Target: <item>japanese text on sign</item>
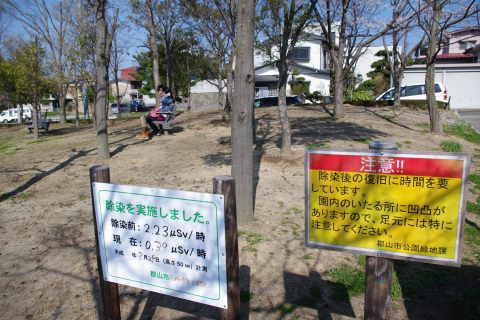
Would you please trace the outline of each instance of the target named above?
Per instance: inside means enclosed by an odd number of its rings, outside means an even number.
[[[307,150],[306,157],[306,241],[307,245],[325,247],[331,249],[361,251],[371,254],[399,257],[409,257],[415,260],[449,264],[459,264],[460,229],[463,223],[462,204],[468,156],[463,154],[448,155],[442,154],[424,155],[395,152],[378,154],[371,152]]]
[[[103,271],[107,281],[128,285],[223,308],[227,308],[226,285],[226,268],[223,199],[222,195],[205,194],[99,183],[94,183],[94,199]]]

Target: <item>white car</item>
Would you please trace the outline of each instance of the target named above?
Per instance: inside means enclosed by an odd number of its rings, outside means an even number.
[[[17,108],[13,108],[11,109],[5,110],[0,113],[0,122],[5,123],[14,122],[18,122],[18,115],[19,109]],[[31,120],[32,116],[32,110],[29,108],[23,108],[23,119],[26,120]]]
[[[416,84],[406,85],[401,87],[400,96],[400,100],[427,100],[425,88],[425,83],[420,84]],[[445,87],[440,81],[434,84],[436,100],[447,104],[449,101],[449,97],[447,91]],[[389,89],[376,98],[376,101],[389,100],[394,100],[394,87]]]

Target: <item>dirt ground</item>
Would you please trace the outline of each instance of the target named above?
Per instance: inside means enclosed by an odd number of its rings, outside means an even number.
[[[346,117],[334,121],[322,107],[309,108],[291,107],[289,112],[292,128],[292,158],[285,160],[281,158],[279,148],[281,138],[276,108],[256,109],[257,143],[254,148],[255,218],[251,224],[238,226],[241,235],[239,239],[242,293],[242,319],[351,319],[363,317],[364,297],[360,294],[341,302],[331,299],[332,290],[346,290],[327,277],[326,272],[345,263],[357,264],[358,255],[306,248],[304,242],[304,151],[307,146],[368,149],[368,141],[385,140],[396,142],[402,150],[439,151],[442,139],[460,141],[466,153],[479,154],[478,146],[458,138],[432,135],[425,132],[429,117],[425,112],[403,109],[396,114],[385,108],[348,107]],[[0,151],[0,319],[98,319],[99,292],[89,180],[89,167],[103,162],[97,160],[95,134],[91,125],[85,125],[79,130],[54,124],[49,133],[38,142],[33,142],[25,127],[0,128],[0,141],[3,147]],[[159,136],[147,141],[136,140],[139,120],[117,120],[108,127],[111,158],[108,162],[113,183],[212,193],[212,176],[229,175],[231,159],[230,127],[221,121],[221,112],[214,110],[200,112],[186,112],[177,117],[175,133]],[[119,285],[122,319],[208,319],[218,317],[215,308]],[[392,319],[455,319],[459,308],[465,307],[461,300],[448,306],[433,297],[411,298],[404,294],[403,299],[393,300]],[[477,264],[460,268],[443,268],[449,272],[464,274],[468,281],[479,286],[480,276]],[[444,111],[442,115],[444,122],[457,120],[454,112]],[[260,240],[253,245],[246,240],[249,233],[261,234]],[[472,157],[471,172],[478,171],[479,157]],[[480,319],[479,309],[472,312]]]

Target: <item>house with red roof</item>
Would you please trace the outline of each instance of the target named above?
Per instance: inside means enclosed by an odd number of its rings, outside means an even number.
[[[122,103],[128,103],[132,100],[138,99],[143,100],[146,106],[154,106],[155,102],[154,92],[153,94],[153,98],[147,95],[142,95],[140,92],[142,85],[141,81],[138,80],[134,77],[140,67],[138,66],[132,66],[120,70],[120,75],[118,87],[119,94]],[[117,92],[115,81],[111,81],[110,84],[111,91],[114,96]]]
[[[443,37],[441,44],[441,49],[436,58],[436,64],[446,64],[469,63],[476,63],[480,62],[477,56],[469,51],[479,45],[480,45],[480,27],[469,27],[447,33]],[[425,63],[425,57],[426,47],[423,47],[417,55],[416,63],[420,64]]]
[[[444,83],[448,93],[451,97],[450,104],[450,108],[455,109],[469,109],[480,110],[480,90],[478,90],[480,82],[480,27],[468,27],[462,29],[450,32],[444,35],[441,45],[441,49],[435,61],[435,81]],[[426,69],[425,60],[425,48],[422,48],[417,56],[415,64],[406,68],[403,80],[402,85],[424,82]]]

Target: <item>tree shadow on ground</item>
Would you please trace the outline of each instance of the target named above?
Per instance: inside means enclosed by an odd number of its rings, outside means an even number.
[[[288,272],[284,272],[285,302],[292,309],[298,306],[316,309],[318,314],[318,319],[332,319],[331,314],[334,313],[349,317],[356,317],[351,305],[347,288],[342,284],[335,283],[327,280],[322,279],[320,273],[311,270],[308,277]],[[333,296],[337,298],[332,299]]]
[[[411,262],[399,261],[394,261],[394,267],[400,285],[404,303],[409,319],[480,319],[480,307],[478,303],[480,300],[480,268],[469,265],[463,265],[459,268]]]
[[[4,193],[0,195],[0,203],[26,190],[36,183],[37,183],[52,174],[60,170],[65,168],[70,165],[75,161],[83,157],[94,154],[98,148],[92,148],[90,149],[85,149],[79,150],[73,149],[74,154],[64,161],[60,162],[55,166],[47,170],[43,170],[39,168],[34,167],[31,169],[40,172],[32,177],[22,185],[11,191]],[[110,153],[111,157],[115,156],[128,147],[144,143],[145,141],[140,140],[127,143],[123,143],[126,141],[132,141],[133,135],[117,140],[109,142],[109,146],[116,146]]]
[[[367,107],[363,107],[364,111],[371,114],[376,116],[390,123],[409,130],[415,130],[415,129],[396,121],[394,121],[395,118],[399,116],[400,113],[392,109],[393,111],[393,115],[385,115],[378,112],[376,108]]]
[[[101,298],[98,280],[98,274],[96,268],[97,265],[90,262],[95,253],[95,247],[90,246],[90,241],[86,241],[82,239],[81,223],[76,222],[69,224],[64,224],[52,227],[52,232],[46,232],[44,235],[44,241],[38,244],[43,244],[48,247],[41,252],[37,252],[37,258],[33,259],[34,255],[30,253],[30,259],[31,269],[24,272],[13,272],[9,274],[3,274],[2,277],[13,277],[17,278],[26,273],[31,274],[39,271],[54,274],[56,279],[65,278],[73,282],[81,282],[88,283],[95,307],[97,317],[101,316],[100,303]],[[60,267],[56,268],[45,266],[49,264],[48,258],[48,254],[52,254],[57,247],[68,247],[81,255],[86,270],[80,273],[86,273],[86,276],[78,274],[68,268],[64,268]],[[55,306],[55,318],[63,318],[67,315],[62,314],[62,303]],[[59,297],[60,300],[64,297]]]
[[[291,119],[292,137],[292,145],[320,146],[331,140],[346,140],[357,141],[370,140],[378,138],[384,138],[389,135],[388,133],[358,125],[354,123],[337,120],[330,118],[322,118],[300,117]],[[280,135],[276,141],[276,146],[280,148],[282,143]]]
[[[353,123],[336,120],[325,114],[323,117],[291,117],[290,122],[292,130],[292,145],[303,145],[316,147],[323,146],[330,140],[338,139],[356,141],[365,141],[377,138],[384,138],[388,133],[358,125]],[[282,142],[282,134],[273,125],[279,121],[277,117],[269,114],[265,114],[256,118],[255,123],[256,130],[255,135],[255,145],[253,155],[253,193],[254,191],[253,199],[257,198],[255,197],[259,181],[259,173],[261,162],[266,150],[266,146],[270,143],[274,143],[277,148],[281,148]],[[227,165],[231,165],[232,160],[230,151],[206,155],[202,157],[206,165],[210,166]],[[220,144],[230,144],[231,137],[223,137],[218,140]],[[321,111],[323,115],[326,112]]]

